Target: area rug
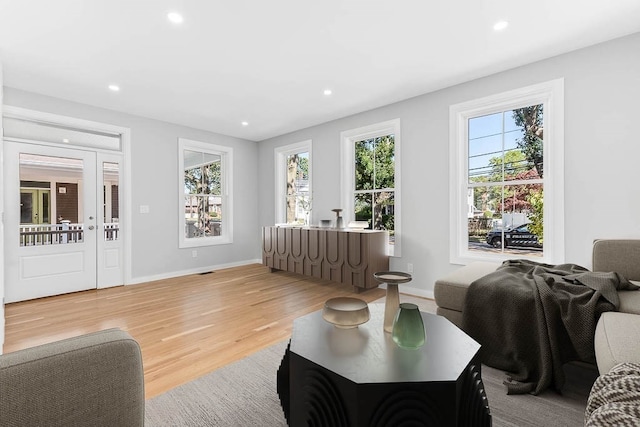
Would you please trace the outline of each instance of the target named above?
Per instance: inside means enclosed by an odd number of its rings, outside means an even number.
[[[276,374],[288,341],[283,341],[219,369],[213,372],[146,401],[145,427],[160,426],[223,426],[227,427],[254,426],[278,427],[286,425],[276,389]]]
[[[274,345],[195,380],[171,390],[146,402],[146,426],[222,426],[229,427],[264,426],[277,427],[286,425],[276,390],[276,373],[286,346],[286,341]],[[482,374],[495,426],[583,426],[583,415],[589,390],[595,374],[592,370],[581,367],[570,367],[567,371],[567,384],[562,395],[550,390],[538,396],[526,395],[508,396],[502,383],[506,376],[500,371],[483,366]]]

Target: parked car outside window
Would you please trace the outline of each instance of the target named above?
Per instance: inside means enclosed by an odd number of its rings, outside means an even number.
[[[495,248],[501,248],[503,245],[503,232],[504,234],[504,247],[534,247],[541,248],[542,246],[538,240],[537,236],[529,231],[528,224],[524,224],[514,227],[510,227],[503,230],[501,229],[496,229],[489,231],[486,238],[486,242]]]

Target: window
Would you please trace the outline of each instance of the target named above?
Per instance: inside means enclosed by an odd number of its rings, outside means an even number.
[[[180,234],[179,247],[189,247],[232,243],[232,188],[231,183],[232,169],[232,148],[226,147],[180,138],[179,142],[180,216]]]
[[[400,256],[400,120],[396,119],[365,127],[342,132],[342,200],[346,225],[352,220],[368,222],[368,229],[389,231],[389,256]]]
[[[450,146],[451,178],[451,262],[463,264],[475,259],[529,258],[543,262],[563,262],[564,253],[563,232],[564,219],[563,206],[563,80],[556,80],[490,97],[455,105],[450,108],[451,132]]]
[[[298,224],[305,225],[310,224],[312,207],[311,174],[311,154],[312,140],[302,142],[281,147],[275,148],[275,156],[276,180],[275,184],[276,192],[276,223]]]

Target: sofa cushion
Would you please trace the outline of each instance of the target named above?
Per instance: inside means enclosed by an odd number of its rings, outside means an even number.
[[[437,304],[440,307],[456,311],[462,311],[468,287],[474,281],[496,270],[500,263],[494,262],[482,262],[478,261],[467,265],[454,271],[445,277],[436,281],[434,288],[434,297]]]
[[[145,405],[143,368],[140,348],[138,344],[128,333],[118,329],[109,329],[0,355],[0,426],[133,426],[143,426]]]
[[[640,291],[636,290],[637,291],[619,291],[618,295],[619,295],[620,304],[619,311],[625,313],[640,314]],[[634,285],[640,286],[640,282],[636,281],[631,281]]]
[[[629,280],[633,280],[640,281],[640,264],[637,259],[640,259],[640,239],[604,239],[602,240],[596,240],[593,245],[592,255],[593,259],[593,271],[614,271],[622,275]]]
[[[605,312],[601,316],[597,324],[595,333],[594,342],[596,358],[599,372],[602,374],[607,373],[611,368],[619,363],[626,362],[640,363],[640,316],[635,314],[616,312]]]
[[[454,324],[459,328],[462,329],[462,312],[460,311],[448,309],[447,308],[437,307],[436,314],[444,317]]]

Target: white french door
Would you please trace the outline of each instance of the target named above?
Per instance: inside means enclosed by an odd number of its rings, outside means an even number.
[[[122,209],[122,200],[120,180],[122,169],[122,155],[102,153],[98,152],[96,160],[97,186],[95,190],[98,197],[98,205],[96,230],[97,248],[97,288],[116,286],[124,284],[123,269],[123,245],[121,225]]]
[[[12,302],[96,288],[122,284],[122,247],[119,232],[119,182],[120,156],[86,150],[5,140],[4,190],[5,194],[5,302]]]

